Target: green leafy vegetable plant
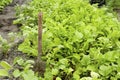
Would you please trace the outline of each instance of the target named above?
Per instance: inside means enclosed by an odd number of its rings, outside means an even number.
[[[31,64],[35,63],[34,62],[33,60],[26,60],[26,61],[21,58],[15,58],[14,63],[15,64],[13,65],[18,64],[19,67],[15,69],[14,68],[13,75],[15,78],[19,78],[23,80],[39,80],[39,77],[37,77],[37,73],[36,75],[32,69],[31,70],[32,66]]]
[[[26,38],[24,42],[20,45],[18,49],[23,52],[29,54],[27,55],[37,56],[37,15],[39,11],[43,12],[44,16],[43,17],[43,41],[42,39],[43,45],[43,57],[46,61],[47,65],[46,71],[44,75],[44,79],[47,80],[54,80],[52,79],[61,80],[93,80],[115,80],[120,79],[119,72],[120,74],[120,34],[120,24],[115,16],[111,13],[107,12],[107,8],[105,7],[99,8],[99,9],[89,4],[88,1],[80,0],[34,0],[28,5],[30,6],[23,6],[21,11],[19,15],[18,14],[19,19],[14,22],[23,24],[21,29],[23,34]]]

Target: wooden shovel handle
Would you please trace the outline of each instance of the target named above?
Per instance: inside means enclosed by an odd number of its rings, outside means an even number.
[[[41,11],[38,15],[38,57],[40,60],[42,53],[42,19],[43,15]]]

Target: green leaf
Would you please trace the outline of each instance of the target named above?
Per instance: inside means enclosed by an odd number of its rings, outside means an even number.
[[[79,75],[78,71],[76,71],[73,73],[73,77],[75,80],[79,80],[80,79],[80,75]]]
[[[13,73],[13,76],[17,78],[18,77],[22,74],[21,73],[17,68]]]
[[[9,64],[5,61],[1,61],[0,64],[4,69],[8,70],[12,68],[10,64]]]
[[[120,72],[118,72],[117,75],[118,78],[120,78]]]
[[[73,56],[74,57],[78,60],[80,60],[80,55],[76,53],[74,53]]]
[[[100,68],[99,73],[104,76],[108,76],[112,71],[112,67],[110,66],[101,65]]]
[[[83,38],[83,34],[81,32],[75,31],[75,35],[74,36],[73,41],[81,41],[79,40]]]
[[[53,75],[57,75],[59,71],[57,70],[59,69],[52,69],[52,73]]]
[[[90,64],[90,56],[88,55],[84,55],[81,61],[81,64],[86,66]]]
[[[87,70],[94,71],[98,70],[97,69],[97,65],[91,64],[93,65],[88,65],[87,68]]]
[[[68,63],[68,59],[64,58],[62,59],[60,59],[59,62],[64,65],[67,65]]]
[[[63,80],[59,77],[57,77],[56,80]]]
[[[64,70],[66,67],[65,65],[60,65],[59,68],[60,69]]]
[[[97,78],[101,76],[99,74],[95,72],[91,72],[91,77],[93,78]]]
[[[22,72],[21,76],[25,79],[23,80],[38,80],[38,78],[39,77],[35,76],[34,71],[30,70],[25,70],[27,71]]]
[[[45,74],[44,72],[45,78],[45,80],[52,80],[53,78],[52,73],[51,73],[49,68],[47,68]]]
[[[21,58],[17,60],[17,62],[19,65],[23,65],[24,64],[24,60]]]
[[[8,76],[8,71],[4,69],[0,69],[0,76]]]
[[[68,68],[67,70],[67,74],[69,74],[73,71],[75,71],[71,68]]]
[[[84,77],[79,80],[95,80],[90,77]],[[97,78],[97,80],[98,80],[98,79]]]
[[[29,68],[33,66],[30,64],[28,64],[23,66],[25,66],[24,70],[26,70],[24,71],[31,69]]]
[[[34,64],[34,61],[32,60],[26,60],[24,64],[25,66],[29,64]]]

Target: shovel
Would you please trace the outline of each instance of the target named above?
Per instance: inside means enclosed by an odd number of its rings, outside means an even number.
[[[34,70],[36,72],[38,72],[38,74],[43,76],[45,71],[46,64],[44,60],[43,62],[41,58],[42,56],[42,19],[43,15],[41,11],[38,15],[38,55],[36,61],[35,59]]]

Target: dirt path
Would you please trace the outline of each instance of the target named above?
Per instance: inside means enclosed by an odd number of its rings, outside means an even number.
[[[21,26],[15,25],[13,24],[13,20],[17,19],[16,18],[15,14],[16,14],[15,10],[15,6],[18,5],[22,5],[31,0],[13,0],[13,2],[6,6],[2,11],[1,13],[0,11],[0,34],[5,40],[6,38],[8,42],[9,40],[9,36],[7,35],[11,32],[17,32],[15,33],[19,32],[19,27]],[[17,51],[17,49],[13,48],[12,49],[10,52],[8,52],[7,58],[1,51],[0,54],[0,61],[6,61],[10,64],[12,65],[13,63],[13,59],[14,61],[15,57],[20,56],[23,58],[26,58],[26,55],[21,52]],[[12,80],[14,79],[3,78],[5,77],[1,78],[0,79],[1,80]],[[11,43],[16,43],[14,42],[13,42]],[[16,80],[15,78],[14,80]]]
[[[13,24],[13,20],[15,20],[16,19],[15,14],[15,7],[16,5],[20,5],[24,4],[26,0],[13,0],[13,2],[11,3],[3,9],[3,10],[0,14],[0,35],[2,35],[2,37],[8,39],[7,33],[8,34],[10,32],[18,32],[19,30],[19,26]]]

